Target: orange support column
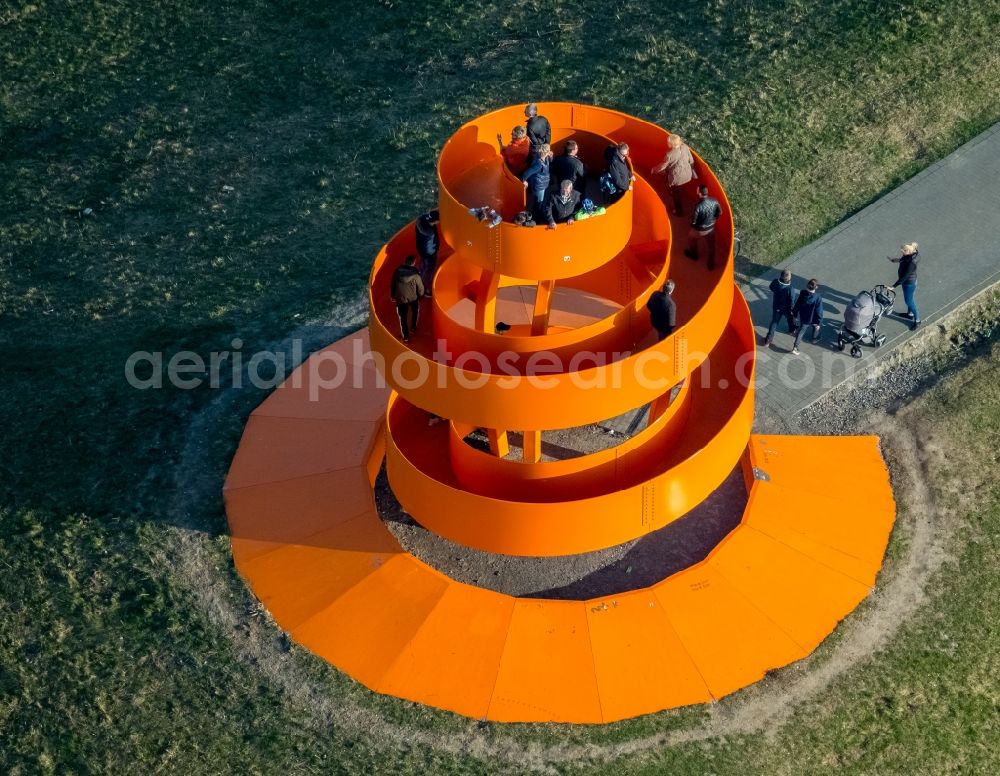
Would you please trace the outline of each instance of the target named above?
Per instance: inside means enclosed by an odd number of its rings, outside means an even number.
[[[546,334],[548,329],[552,298],[555,284],[555,280],[545,280],[538,282],[534,305],[531,332],[532,336],[541,336]]]
[[[536,463],[541,460],[541,430],[525,430],[523,433],[523,459],[525,462]]]
[[[483,331],[492,331],[496,324],[496,307],[498,290],[501,277],[500,273],[484,269],[481,274],[476,302],[475,323],[476,328]],[[490,428],[487,432],[491,453],[500,458],[506,457],[509,453],[509,443],[506,431]]]
[[[487,434],[489,442],[491,453],[500,458],[506,457],[509,453],[509,443],[506,431],[494,429],[487,429]]]
[[[497,295],[501,278],[500,273],[484,269],[481,274],[476,298],[475,327],[481,331],[492,332],[496,324],[496,309]]]

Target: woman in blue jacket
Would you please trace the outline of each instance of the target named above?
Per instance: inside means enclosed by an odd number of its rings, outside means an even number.
[[[799,346],[808,325],[813,328],[812,342],[820,342],[820,329],[823,319],[823,298],[819,291],[819,282],[815,278],[809,280],[805,289],[800,291],[792,311],[799,318],[799,327],[791,353],[799,356]]]
[[[535,215],[536,219],[540,221],[543,215],[543,208],[550,181],[550,165],[553,155],[550,144],[543,144],[537,148],[537,154],[528,169],[522,174],[521,179],[526,189],[530,191],[528,202],[529,207]]]

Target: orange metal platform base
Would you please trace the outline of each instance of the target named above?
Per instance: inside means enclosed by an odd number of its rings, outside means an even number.
[[[733,216],[717,178],[696,158],[698,177],[722,205],[717,230],[717,270],[683,258],[685,221],[666,212],[664,187],[643,173],[662,158],[670,133],[636,118],[592,106],[552,103],[539,106],[552,123],[553,142],[576,140],[587,163],[599,162],[607,145],[628,142],[636,182],[601,215],[550,231],[509,223],[525,205],[524,186],[504,168],[492,138],[518,121],[520,108],[503,109],[463,126],[445,145],[438,163],[443,258],[424,306],[432,324],[404,343],[390,292],[396,267],[415,249],[412,224],[399,232],[379,253],[371,275],[369,328],[316,354],[253,413],[229,474],[225,494],[237,567],[278,622],[294,639],[375,690],[475,717],[503,721],[606,722],[722,697],[809,653],[872,589],[891,530],[895,507],[876,437],[751,437],[755,344],[747,304],[733,282]],[[515,598],[452,580],[403,551],[376,514],[372,488],[384,459],[391,488],[405,509],[428,530],[467,546],[498,553],[552,557],[610,547],[658,529],[699,505],[741,462],[749,497],[741,523],[703,561],[648,588],[588,601]],[[615,448],[557,461],[542,458],[542,432],[591,424],[649,404],[647,426]],[[678,328],[660,341],[651,333],[645,303],[669,276],[677,282]],[[825,472],[840,465],[854,472],[849,492],[821,488]],[[506,219],[493,229],[468,213],[482,204],[499,210]],[[521,431],[521,459],[508,456],[507,429]],[[465,443],[470,432],[488,430],[489,453]],[[446,420],[428,427],[428,412]]]
[[[875,437],[752,436],[742,458],[750,496],[742,522],[704,561],[649,588],[587,601],[516,598],[451,580],[403,550],[377,516],[372,487],[384,450],[383,424],[388,393],[370,366],[359,367],[365,382],[320,393],[319,401],[309,401],[309,363],[253,412],[226,483],[225,496],[237,568],[279,624],[293,639],[372,689],[473,717],[501,721],[609,722],[664,709],[718,699],[809,653],[868,593],[876,579],[894,517],[894,501]],[[824,470],[842,465],[859,474],[851,488],[835,491],[817,486]],[[353,339],[367,352],[367,334],[360,333],[332,347],[348,354]]]

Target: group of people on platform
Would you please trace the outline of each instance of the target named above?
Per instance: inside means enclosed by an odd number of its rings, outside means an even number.
[[[562,223],[570,224],[595,211],[587,194],[588,170],[579,156],[579,144],[573,139],[565,141],[561,154],[555,156],[551,144],[551,126],[548,120],[539,114],[535,103],[525,107],[526,124],[512,128],[510,143],[504,144],[502,136],[497,136],[502,157],[510,171],[519,177],[528,192],[528,210],[518,214],[513,221],[518,225],[531,226],[544,222],[551,229]],[[696,185],[698,178],[693,153],[678,135],[670,135],[664,161],[652,168],[651,174],[663,174],[670,194],[674,216],[682,216],[689,189],[697,185],[697,197],[691,217],[685,254],[694,261],[704,257],[709,270],[715,269],[715,226],[722,213],[721,205],[704,184]],[[597,191],[606,207],[613,204],[632,188],[635,178],[631,165],[628,143],[619,143],[606,147],[604,156],[605,170],[597,179]],[[478,217],[496,226],[502,218],[488,207],[473,210]]]
[[[611,144],[604,151],[604,171],[594,180],[579,155],[579,144],[573,139],[566,140],[558,157],[553,153],[551,124],[532,102],[524,108],[525,123],[512,128],[510,142],[504,144],[502,136],[497,136],[503,162],[522,182],[527,192],[526,207],[511,220],[516,226],[531,227],[544,222],[550,230],[586,218],[600,215],[632,188],[635,180],[627,143]],[[417,217],[415,228],[416,255],[408,256],[393,277],[391,295],[397,307],[403,341],[407,343],[419,324],[419,301],[431,296],[440,243],[438,210],[432,210]],[[685,255],[694,260],[704,257],[710,270],[715,267],[715,226],[722,213],[720,204],[702,184],[692,214]],[[650,172],[665,175],[675,215],[683,215],[685,193],[697,176],[692,152],[677,135],[671,135],[665,159]],[[657,321],[670,319],[671,330],[677,315],[673,301],[665,290],[653,295],[660,312]],[[502,215],[489,206],[470,208],[469,213],[492,228],[502,222]],[[668,324],[654,325],[663,337]],[[598,205],[592,200],[599,196],[602,204]]]
[[[533,103],[525,106],[525,124],[513,127],[509,144],[497,135],[504,163],[526,188],[528,208],[515,216],[512,223],[529,228],[544,222],[550,229],[604,212],[587,195],[595,190],[595,184],[579,154],[579,144],[573,139],[566,140],[559,156],[553,154],[551,125]],[[693,204],[684,254],[692,260],[705,259],[708,270],[714,269],[716,256],[715,230],[723,211],[720,204],[699,181],[694,155],[679,135],[670,135],[664,160],[650,170],[651,174],[664,176],[674,216],[684,216],[687,204]],[[431,296],[440,243],[438,210],[432,210],[418,217],[415,227],[416,255],[409,255],[396,270],[392,280],[391,296],[396,304],[403,341],[407,343],[418,328],[420,299]],[[818,281],[811,278],[795,296],[788,270],[772,281],[772,319],[763,343],[769,346],[782,319],[786,321],[789,334],[795,337],[791,353],[797,354],[806,331],[812,331],[812,342],[819,342],[823,316],[823,298]],[[606,206],[613,204],[632,188],[635,179],[630,160],[628,143],[616,143],[605,148],[603,173],[596,179],[596,189]],[[910,321],[912,329],[921,323],[914,299],[918,256],[916,242],[902,246],[902,255],[888,258],[900,265],[895,286],[901,286],[908,311],[900,316]],[[676,285],[670,280],[647,301],[651,324],[661,341],[676,327],[677,309],[672,295]],[[470,213],[492,228],[502,222],[502,216],[491,207],[470,208]]]
[[[614,203],[630,189],[635,179],[628,161],[629,148],[627,143],[612,144],[605,150],[605,170],[597,181],[599,189],[588,197],[588,170],[579,156],[579,144],[571,139],[564,142],[561,155],[555,155],[551,145],[552,131],[548,118],[539,115],[535,103],[525,106],[525,124],[512,128],[510,142],[505,144],[501,135],[497,135],[501,155],[508,169],[520,179],[526,191],[526,210],[517,214],[514,223],[521,226],[533,226],[544,222],[550,230],[560,224],[571,224],[583,218],[603,214],[603,208]],[[498,214],[487,207],[470,211],[484,220],[496,220]],[[597,205],[593,200],[598,193],[603,204]]]

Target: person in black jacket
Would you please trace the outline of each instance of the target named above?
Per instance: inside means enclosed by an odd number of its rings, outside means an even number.
[[[578,143],[573,140],[569,140],[565,143],[563,152],[560,156],[554,157],[551,166],[551,174],[556,184],[560,184],[567,180],[571,181],[574,189],[583,195],[585,187],[586,171],[584,164],[578,157]]]
[[[890,261],[899,264],[897,280],[892,284],[894,288],[901,286],[904,299],[907,306],[907,312],[898,314],[901,318],[910,319],[910,329],[915,330],[921,322],[915,302],[915,294],[917,286],[917,270],[919,259],[918,244],[914,242],[902,245],[900,257],[888,257]]]
[[[699,200],[694,210],[688,237],[688,246],[683,253],[693,260],[698,260],[702,253],[707,254],[707,268],[713,271],[715,259],[715,229],[716,223],[722,213],[720,202],[709,195],[707,186],[699,185]]]
[[[538,146],[551,143],[551,128],[547,119],[543,116],[538,115],[538,110],[536,104],[532,103],[526,106],[524,112],[526,119],[526,125],[527,135],[533,150],[537,155]]]
[[[791,271],[783,270],[778,278],[772,279],[769,288],[772,293],[772,319],[763,344],[767,346],[771,345],[774,334],[782,318],[786,318],[789,335],[795,333],[794,318],[792,314],[792,299],[793,291],[791,285]]]
[[[810,279],[805,289],[800,291],[792,311],[799,319],[799,327],[791,353],[795,355],[800,355],[799,345],[808,326],[813,330],[813,336],[811,341],[815,343],[820,341],[820,334],[823,317],[823,298],[819,291],[819,285],[817,279]]]
[[[651,326],[658,332],[658,341],[662,341],[673,332],[676,325],[676,305],[671,296],[675,286],[674,280],[667,280],[661,290],[653,293],[650,297],[646,305],[650,315]]]
[[[528,207],[535,215],[536,220],[541,220],[545,215],[545,199],[551,178],[550,165],[553,156],[549,145],[543,144],[537,149],[537,153],[528,169],[522,174],[521,179],[524,185],[530,192],[527,202]]]
[[[609,146],[605,154],[607,165],[607,169],[605,174],[616,189],[615,193],[606,196],[606,203],[610,205],[619,200],[627,190],[632,189],[632,183],[635,179],[628,161],[629,147],[627,143],[621,143],[616,146]]]
[[[426,296],[431,296],[432,283],[438,260],[438,251],[440,244],[440,238],[438,232],[439,212],[436,208],[418,217],[415,226],[416,248],[420,258],[420,272]]]
[[[558,192],[549,197],[546,207],[546,215],[549,229],[555,229],[557,223],[566,223],[571,224],[575,221],[574,216],[579,207],[581,197],[579,192],[575,191],[571,180],[564,180],[561,184]]]

